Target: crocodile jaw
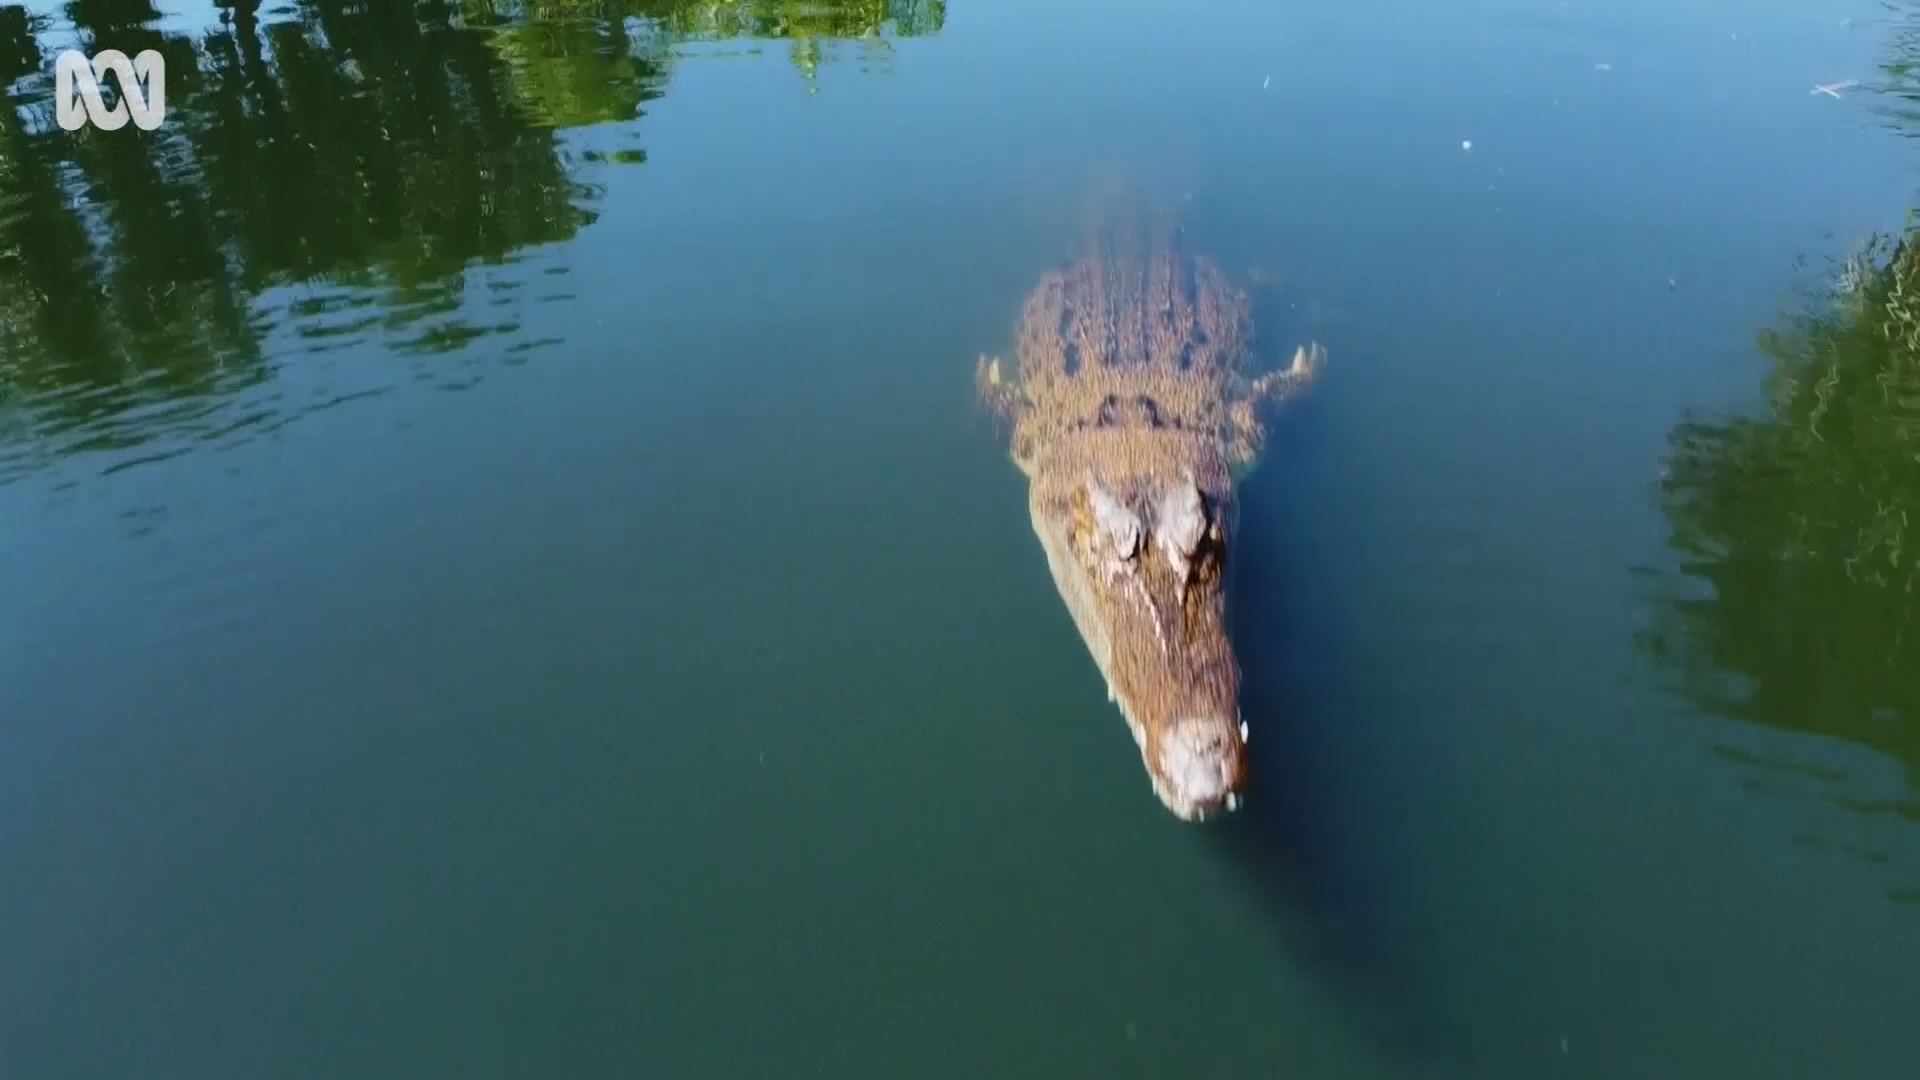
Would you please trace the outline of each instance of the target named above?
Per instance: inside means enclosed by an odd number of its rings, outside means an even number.
[[[1230,480],[1224,462],[1179,439],[1153,439],[1155,453],[1113,453],[1120,447],[1087,447],[1091,454],[1052,455],[1035,471],[1030,500],[1033,522],[1059,593],[1136,741],[1155,793],[1168,810],[1184,821],[1200,821],[1237,807],[1246,778],[1246,731],[1238,710],[1239,671],[1227,634],[1223,568],[1232,521]],[[1200,513],[1198,535],[1191,516]]]

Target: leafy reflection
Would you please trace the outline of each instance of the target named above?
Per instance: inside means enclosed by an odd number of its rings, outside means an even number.
[[[288,377],[328,352],[515,357],[551,341],[525,335],[525,304],[564,297],[560,245],[594,223],[600,192],[590,172],[608,162],[644,162],[638,146],[610,153],[573,150],[566,129],[633,121],[664,92],[684,46],[713,40],[785,39],[809,77],[834,40],[854,39],[884,50],[888,37],[938,32],[945,14],[937,1],[741,2],[430,0],[397,3],[312,0],[263,7],[259,0],[220,0],[219,23],[193,33],[172,29],[151,0],[72,0],[54,18],[0,6],[0,80],[12,107],[0,108],[0,484],[85,450],[138,451],[141,461],[390,385],[393,375],[361,374],[375,386],[322,386]],[[67,47],[159,51],[166,57],[168,118],[156,131],[65,132],[52,122],[52,54]],[[444,386],[471,381],[428,374]]]
[[[1758,338],[1768,363],[1764,408],[1750,418],[1688,418],[1670,434],[1670,461],[1659,490],[1682,573],[1657,580],[1656,618],[1642,641],[1697,707],[1747,724],[1738,744],[1718,748],[1756,788],[1811,790],[1847,816],[1846,837],[1802,835],[1801,844],[1851,854],[1888,869],[1890,899],[1920,904],[1920,868],[1894,853],[1920,850],[1920,739],[1920,387],[1920,217],[1911,216],[1904,230],[1862,244],[1809,303]],[[1908,5],[1906,22],[1892,31],[1883,88],[1890,115],[1911,125],[1920,96],[1920,6]]]
[[[891,58],[888,30],[904,38],[936,34],[945,24],[945,0],[851,0],[833,5],[801,0],[735,0],[731,2],[681,3],[640,0],[631,6],[658,24],[675,40],[773,39],[787,41],[790,60],[813,85],[822,66],[837,58],[838,47],[849,42],[856,48],[862,68],[885,70]]]
[[[1891,119],[1896,130],[1909,135],[1920,133],[1920,5],[1913,0],[1893,0],[1888,6],[1895,14],[1895,21],[1890,30],[1892,59],[1883,66],[1884,81],[1880,87],[1883,110]]]
[[[1832,296],[1760,337],[1760,347],[1770,360],[1765,411],[1752,418],[1690,419],[1674,429],[1661,497],[1684,575],[1661,583],[1659,615],[1644,644],[1676,674],[1688,697],[1707,710],[1774,731],[1821,737],[1819,742],[1757,740],[1721,753],[1743,763],[1759,785],[1810,783],[1837,806],[1875,819],[1867,834],[1897,822],[1920,823],[1920,494],[1920,228],[1877,240],[1850,259]],[[1849,850],[1877,862],[1889,862],[1888,842],[1803,839],[1806,843]],[[1876,766],[1885,763],[1904,776],[1877,781]],[[1896,899],[1913,899],[1911,884],[1891,890]]]
[[[945,24],[945,0],[711,0],[467,0],[466,9],[470,21],[525,20],[530,14],[545,21],[561,17],[640,27],[651,40],[663,47],[680,44],[749,41],[786,41],[791,62],[813,85],[822,66],[838,58],[843,46],[851,46],[866,70],[885,69],[890,58],[892,38],[928,36],[939,32]]]

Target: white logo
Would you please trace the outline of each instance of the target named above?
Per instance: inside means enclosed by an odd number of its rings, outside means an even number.
[[[59,54],[56,63],[56,118],[61,129],[77,131],[89,122],[106,132],[123,128],[130,115],[137,129],[151,131],[158,127],[165,115],[165,61],[159,52],[145,49],[130,61],[120,50],[105,50],[89,60],[81,51],[69,49]],[[118,75],[119,97],[110,109],[104,104],[99,84],[110,70]]]

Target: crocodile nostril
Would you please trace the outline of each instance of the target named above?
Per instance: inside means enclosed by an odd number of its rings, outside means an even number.
[[[1163,789],[1162,795],[1171,808],[1185,816],[1206,812],[1226,803],[1231,808],[1243,775],[1242,743],[1236,723],[1223,717],[1178,718],[1159,739],[1157,770]]]

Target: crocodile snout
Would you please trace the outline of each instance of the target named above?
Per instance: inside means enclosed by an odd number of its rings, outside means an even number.
[[[1168,809],[1184,820],[1194,820],[1237,809],[1246,774],[1244,730],[1236,721],[1220,716],[1180,717],[1167,726],[1146,750],[1156,793]]]

